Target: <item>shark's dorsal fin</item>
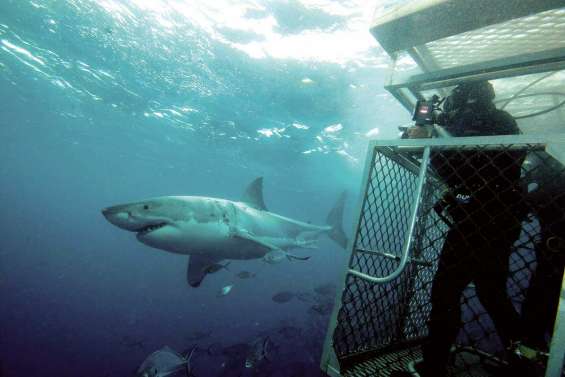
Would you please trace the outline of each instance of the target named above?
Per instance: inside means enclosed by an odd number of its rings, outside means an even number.
[[[248,186],[243,196],[241,201],[256,209],[268,211],[265,205],[263,198],[263,177],[259,177],[252,181]]]

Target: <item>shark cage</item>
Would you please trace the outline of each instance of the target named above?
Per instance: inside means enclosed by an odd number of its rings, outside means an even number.
[[[349,264],[328,335],[322,366],[330,376],[388,376],[395,370],[404,370],[409,362],[421,358],[421,344],[427,336],[427,324],[431,309],[431,287],[438,265],[438,260],[448,232],[450,219],[437,209],[448,191],[430,163],[436,160],[452,161],[456,158],[467,159],[479,153],[493,160],[514,156],[517,152],[528,156],[521,166],[521,184],[526,194],[522,199],[527,208],[536,208],[538,202],[549,208],[555,207],[559,215],[551,217],[552,224],[542,224],[544,217],[533,210],[520,219],[522,229],[513,246],[508,260],[509,268],[507,291],[516,307],[522,308],[533,275],[539,264],[537,245],[541,227],[558,226],[565,236],[565,213],[559,208],[565,208],[565,169],[560,161],[565,161],[565,154],[555,154],[565,148],[565,137],[546,139],[524,135],[520,136],[472,137],[465,140],[441,139],[400,140],[396,142],[375,142],[370,146],[360,209]],[[486,370],[504,366],[506,350],[499,339],[488,313],[478,300],[474,285],[469,283],[461,298],[463,324],[452,352],[452,375],[473,376],[488,376]],[[551,351],[556,369],[563,363],[563,338],[556,333]],[[562,270],[550,268],[548,279],[553,283],[553,294],[557,300],[561,288]],[[540,368],[545,368],[546,357],[541,357],[536,362]],[[555,239],[556,247],[562,253],[560,241]],[[485,181],[485,187],[493,183]]]
[[[490,80],[496,92],[495,106],[512,114],[523,134],[499,136],[449,137],[436,128],[436,138],[374,141],[369,144],[353,236],[348,247],[350,254],[329,326],[321,362],[322,371],[331,376],[389,376],[395,372],[410,371],[410,365],[422,358],[422,347],[429,339],[429,326],[432,313],[432,290],[454,223],[477,221],[479,217],[450,210],[453,199],[464,200],[450,182],[476,177],[472,193],[483,192],[485,200],[475,210],[501,216],[490,224],[473,224],[459,240],[461,249],[470,253],[459,253],[458,258],[467,258],[479,271],[460,288],[459,303],[461,324],[450,354],[448,369],[451,376],[480,376],[503,375],[517,360],[524,365],[524,375],[555,377],[562,376],[565,353],[565,287],[562,283],[565,260],[565,40],[565,8],[562,0],[520,1],[516,0],[422,0],[398,6],[375,18],[371,31],[392,60],[390,77],[385,88],[410,113],[418,102],[435,95],[443,97],[460,82]],[[495,286],[476,281],[482,267],[487,270],[496,257],[503,269],[490,276],[501,283],[500,303],[478,298],[491,297],[484,288]],[[521,338],[509,344],[501,329],[506,323],[499,310],[506,303],[517,316]],[[467,237],[481,238],[483,247],[472,250],[464,245]],[[443,290],[451,288],[446,280]]]

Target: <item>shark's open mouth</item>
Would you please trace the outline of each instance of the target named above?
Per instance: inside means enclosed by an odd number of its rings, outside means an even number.
[[[139,235],[144,235],[149,233],[153,231],[161,228],[167,225],[167,223],[158,223],[160,224],[155,224],[149,225],[140,229],[136,231],[138,234]]]

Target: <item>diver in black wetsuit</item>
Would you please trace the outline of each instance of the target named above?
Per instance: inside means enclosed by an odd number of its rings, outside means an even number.
[[[421,377],[445,377],[451,348],[461,327],[461,295],[470,282],[475,282],[477,296],[491,317],[498,333],[506,346],[521,337],[519,316],[507,294],[506,285],[509,269],[509,258],[514,242],[519,238],[522,218],[525,214],[522,204],[523,198],[519,182],[522,163],[526,152],[519,151],[481,150],[445,150],[431,153],[431,165],[448,188],[448,192],[436,207],[436,211],[449,215],[450,226],[439,258],[438,269],[433,281],[431,299],[432,309],[429,324],[429,337],[423,348],[424,360],[416,365],[415,369]],[[443,125],[455,137],[472,136],[515,135],[520,133],[515,120],[506,112],[496,109],[493,103],[494,91],[490,83],[483,81],[459,84],[444,102]]]
[[[565,263],[565,169],[553,158],[549,157],[542,160],[534,161],[536,166],[532,170],[531,183],[537,184],[537,189],[528,194],[529,204],[539,222],[540,234],[535,241],[536,267],[531,279],[522,308],[523,327],[525,332],[523,342],[528,346],[540,351],[548,351],[548,338],[552,332],[556,317]]]

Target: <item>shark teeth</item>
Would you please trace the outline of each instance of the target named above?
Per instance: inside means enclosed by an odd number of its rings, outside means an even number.
[[[168,224],[164,223],[160,223],[162,224],[153,224],[145,227],[139,230],[138,231],[139,234],[146,234],[155,230],[163,227]]]

